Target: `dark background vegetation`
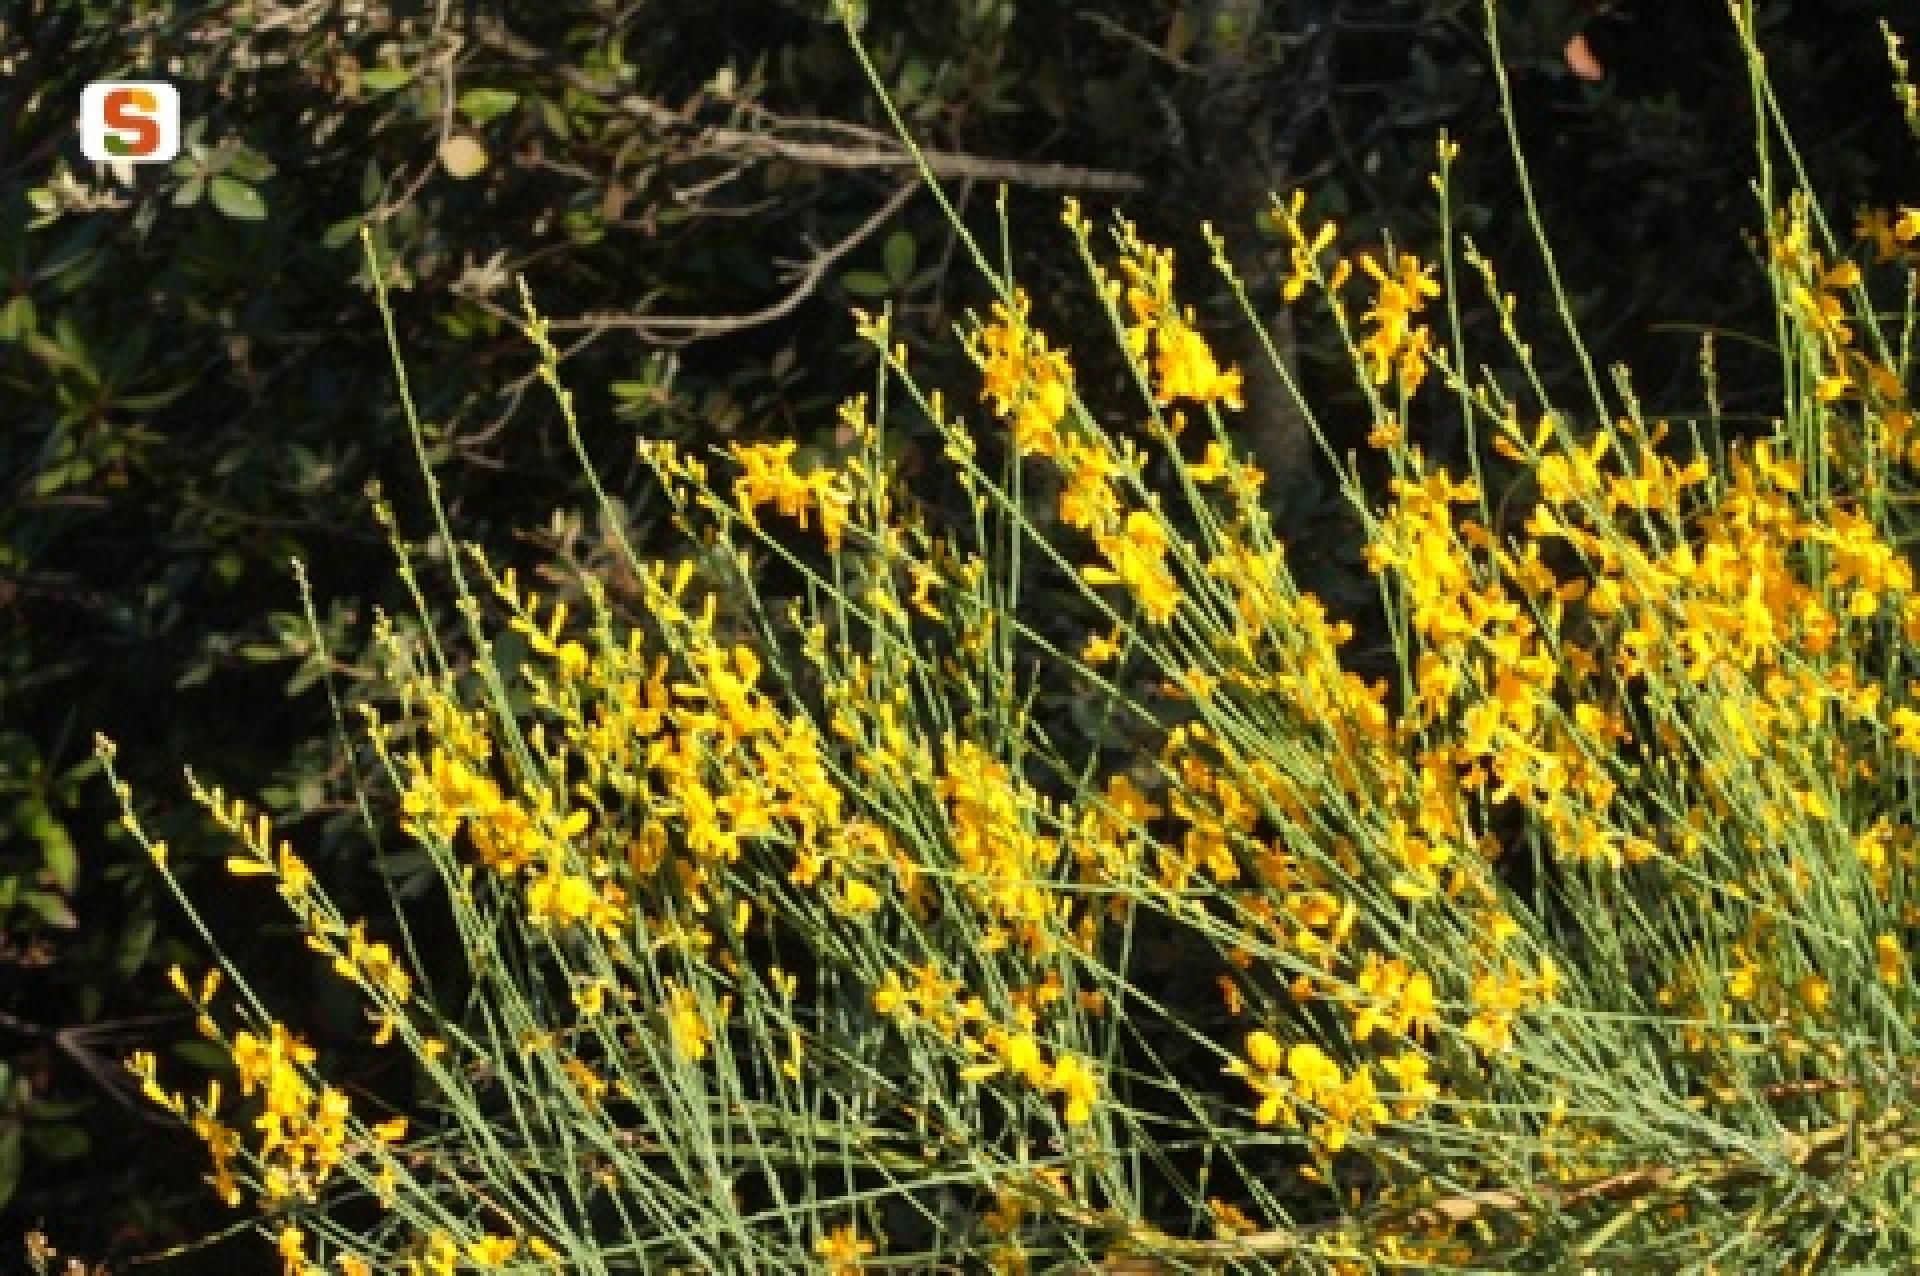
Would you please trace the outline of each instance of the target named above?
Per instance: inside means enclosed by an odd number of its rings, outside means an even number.
[[[140,1103],[119,1063],[131,1048],[158,1049],[175,1077],[200,1060],[163,972],[208,956],[127,836],[91,756],[96,731],[113,736],[144,815],[226,942],[331,1047],[365,1038],[355,1006],[330,1000],[285,937],[272,895],[224,888],[225,841],[187,799],[180,766],[262,801],[321,873],[369,911],[384,898],[325,696],[373,698],[366,633],[375,608],[409,613],[365,487],[380,481],[410,538],[426,537],[421,488],[358,239],[366,225],[391,267],[401,342],[457,529],[566,594],[580,571],[611,572],[610,544],[514,322],[520,275],[555,324],[588,441],[640,544],[660,548],[666,531],[633,455],[636,435],[703,445],[789,435],[830,456],[836,402],[872,383],[872,355],[853,340],[848,308],[892,305],[923,375],[965,399],[974,381],[949,327],[989,296],[896,149],[877,101],[821,0],[506,0],[461,4],[14,0],[0,7],[0,1263],[12,1271],[27,1228],[115,1269],[229,1223],[200,1184],[201,1150]],[[1016,260],[1041,324],[1071,349],[1093,401],[1125,410],[1118,373],[1057,216],[1065,192],[1180,247],[1184,290],[1225,347],[1251,354],[1195,232],[1205,218],[1228,235],[1339,449],[1360,448],[1370,423],[1311,304],[1290,327],[1276,300],[1285,245],[1260,225],[1267,192],[1304,185],[1348,252],[1394,237],[1426,255],[1437,233],[1427,182],[1439,129],[1462,143],[1460,218],[1535,318],[1548,314],[1499,119],[1479,0],[905,0],[875,5],[862,34],[919,141],[943,153],[947,187],[989,244],[1004,181]],[[1550,230],[1599,361],[1628,360],[1652,411],[1698,411],[1697,350],[1704,328],[1767,339],[1745,80],[1721,3],[1506,1],[1505,51]],[[1907,6],[1858,0],[1774,0],[1760,6],[1772,70],[1815,180],[1844,226],[1860,202],[1920,202],[1876,23]],[[1295,413],[1255,374],[1240,430],[1276,477],[1281,523],[1308,584],[1355,606],[1367,585]],[[180,161],[120,180],[80,160],[73,119],[88,79],[162,77],[180,86],[189,139]],[[1720,344],[1728,412],[1765,412],[1767,360]],[[1412,429],[1434,454],[1458,447],[1444,397],[1429,390]],[[310,569],[329,659],[306,636],[289,557]],[[165,1271],[250,1269],[230,1245],[192,1250]],[[1553,385],[1576,385],[1570,351],[1542,325],[1536,342]],[[1608,74],[1599,84],[1570,75],[1562,49],[1581,30]],[[908,424],[903,464],[935,471],[940,453]],[[1490,337],[1485,307],[1467,306],[1469,330]]]

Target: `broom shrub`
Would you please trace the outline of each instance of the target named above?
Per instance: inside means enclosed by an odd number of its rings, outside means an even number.
[[[998,299],[959,332],[979,383],[928,386],[882,312],[854,320],[880,358],[873,389],[840,408],[843,457],[802,456],[793,443],[642,444],[681,537],[672,555],[624,554],[643,607],[623,610],[590,580],[582,615],[547,603],[469,543],[429,582],[385,507],[404,582],[423,611],[450,589],[467,644],[377,621],[391,696],[339,727],[438,876],[432,903],[349,917],[255,806],[193,779],[192,792],[234,836],[236,889],[278,891],[320,961],[365,998],[369,1040],[396,1063],[366,1083],[343,1082],[256,970],[176,971],[175,985],[235,1076],[185,1090],[146,1053],[128,1066],[207,1145],[214,1189],[273,1240],[289,1272],[1008,1271],[1889,1270],[1919,1251],[1913,1163],[1920,598],[1905,549],[1920,445],[1908,399],[1919,210],[1890,208],[1837,227],[1807,184],[1768,84],[1750,3],[1734,5],[1758,126],[1754,259],[1774,290],[1778,415],[1757,430],[1722,418],[1712,338],[1700,346],[1704,409],[1686,420],[1649,419],[1626,371],[1587,364],[1543,226],[1532,216],[1562,330],[1524,332],[1495,268],[1448,220],[1453,142],[1439,141],[1432,182],[1444,234],[1435,260],[1346,236],[1282,192],[1271,219],[1293,250],[1284,301],[1339,335],[1372,418],[1369,456],[1337,454],[1308,401],[1299,402],[1363,536],[1377,604],[1344,616],[1295,583],[1246,446],[1243,374],[1217,357],[1179,291],[1192,263],[1069,200],[1056,232],[1079,256],[1109,332],[1052,333],[1009,270],[1011,227],[994,254],[953,225]],[[890,461],[889,420],[906,410],[940,428],[946,501]],[[523,290],[525,328],[586,473],[596,470],[544,322]],[[1074,352],[1100,340],[1127,354],[1131,394],[1097,393],[1076,381]],[[1534,341],[1564,342],[1585,367],[1585,395],[1558,403],[1535,372]],[[1457,466],[1422,448],[1415,411],[1449,413],[1470,446]],[[1458,316],[1472,294],[1503,316],[1495,358],[1476,351]],[[409,400],[437,532],[454,541]],[[1258,322],[1221,235],[1212,260]],[[1915,98],[1890,32],[1897,94]],[[165,873],[128,800],[127,823]]]

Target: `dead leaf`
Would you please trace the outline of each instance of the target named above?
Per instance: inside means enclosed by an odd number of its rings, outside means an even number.
[[[484,170],[488,162],[486,151],[478,140],[464,134],[457,134],[448,137],[439,148],[439,158],[442,165],[451,176],[457,179],[469,178]]]
[[[1591,83],[1603,80],[1606,74],[1604,67],[1593,53],[1584,33],[1575,33],[1564,48],[1564,56],[1567,66],[1578,79]]]

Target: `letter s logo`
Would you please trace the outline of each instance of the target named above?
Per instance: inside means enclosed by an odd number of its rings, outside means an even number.
[[[107,150],[117,157],[146,157],[159,148],[162,133],[155,118],[159,105],[156,96],[142,88],[115,88],[106,93],[102,106],[103,118],[107,131],[102,140]],[[136,140],[129,142],[121,135],[128,132],[135,133]]]
[[[179,90],[163,81],[98,81],[85,85],[81,96],[80,137],[82,154],[94,163],[126,164],[159,163],[175,159],[181,143]]]

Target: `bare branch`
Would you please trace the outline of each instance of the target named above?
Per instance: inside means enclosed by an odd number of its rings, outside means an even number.
[[[783,161],[818,168],[850,170],[890,169],[915,170],[922,160],[935,177],[992,181],[1027,187],[1135,193],[1145,190],[1146,182],[1134,174],[1053,163],[1035,164],[925,148],[917,158],[905,145],[885,135],[837,120],[793,120],[756,107],[755,114],[766,123],[755,129],[695,125],[666,104],[639,94],[622,94],[572,66],[560,64],[553,69],[571,87],[598,98],[668,134],[687,134],[705,150],[737,157]],[[492,20],[476,23],[475,35],[482,44],[518,60],[554,65],[554,58]],[[785,135],[809,130],[843,134],[848,143],[798,140]]]
[[[601,312],[547,321],[552,331],[584,331],[584,336],[567,348],[567,355],[575,354],[609,331],[626,330],[664,345],[678,345],[716,337],[768,324],[787,316],[815,291],[831,267],[897,213],[920,185],[917,178],[905,183],[855,230],[828,249],[813,256],[800,271],[796,282],[782,298],[760,309],[737,315],[693,316],[671,316]],[[518,323],[518,318],[492,302],[476,301],[481,307],[503,319]]]
[[[1151,57],[1166,63],[1183,73],[1194,73],[1200,69],[1195,64],[1136,33],[1106,15],[1093,10],[1083,9],[1076,11],[1075,17],[1099,28],[1105,35],[1129,45]]]

